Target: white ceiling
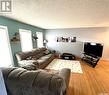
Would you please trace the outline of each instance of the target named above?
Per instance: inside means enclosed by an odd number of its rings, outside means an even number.
[[[109,0],[12,0],[12,12],[7,14],[8,13],[0,13],[0,15],[2,15],[18,20],[32,25],[41,27],[47,29],[67,28],[72,28],[89,27],[109,27]]]

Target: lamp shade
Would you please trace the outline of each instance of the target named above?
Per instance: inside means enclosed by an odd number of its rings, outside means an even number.
[[[45,39],[45,40],[42,42],[46,44],[46,43],[49,41]]]

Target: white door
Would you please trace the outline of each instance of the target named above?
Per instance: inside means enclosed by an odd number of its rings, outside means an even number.
[[[23,52],[32,50],[33,49],[32,40],[32,35],[30,30],[20,29],[19,30],[21,43],[21,47]]]
[[[0,67],[8,67],[13,65],[13,62],[11,49],[9,41],[8,31],[7,27],[3,26],[0,26]]]

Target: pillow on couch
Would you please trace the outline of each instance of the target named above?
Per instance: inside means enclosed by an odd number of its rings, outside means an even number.
[[[46,55],[51,53],[50,50],[45,50],[44,54]]]
[[[27,57],[26,60],[31,60],[33,58],[31,57]]]
[[[19,66],[22,67],[28,66],[32,64],[36,66],[34,67],[38,68],[39,65],[38,64],[37,60],[21,60],[23,61],[19,61]]]
[[[37,66],[34,64],[30,64],[28,65],[22,66],[22,68],[29,70],[37,70]]]

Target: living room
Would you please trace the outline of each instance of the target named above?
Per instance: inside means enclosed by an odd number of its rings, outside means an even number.
[[[48,93],[41,93],[44,91],[40,89],[39,93],[37,88],[35,93],[33,90],[32,92],[26,88],[24,88],[28,90],[27,92],[24,91],[17,93],[19,89],[24,89],[20,88],[16,90],[12,87],[19,85],[24,84],[17,80],[19,84],[15,84],[9,78],[8,80],[9,82],[4,81],[6,88],[4,87],[5,90],[9,90],[8,94],[15,95],[29,95],[35,95],[40,93],[40,95],[97,95],[109,95],[109,76],[108,78],[109,69],[108,71],[109,65],[109,42],[108,44],[109,36],[109,15],[108,11],[109,7],[108,0],[81,1],[81,0],[75,1],[77,0],[61,0],[51,1],[47,0],[47,1],[40,0],[33,1],[35,0],[29,0],[28,2],[25,0],[20,1],[16,0],[10,1],[12,0],[0,1],[2,7],[2,3],[7,4],[12,6],[10,7],[3,8],[1,7],[0,11],[0,20],[1,42],[0,46],[1,46],[0,50],[1,54],[0,59],[1,57],[1,62],[0,67],[13,68],[12,71],[17,67],[19,72],[20,62],[21,62],[21,66],[25,69],[29,69],[30,73],[31,73],[32,69],[35,69],[36,73],[42,72],[44,71],[38,71],[37,69],[43,69],[51,75],[58,71],[62,74],[62,78],[66,79],[68,83],[67,82],[66,88],[64,87],[56,94],[51,93],[53,90],[52,86],[51,92],[47,90]],[[87,42],[91,44],[99,44],[103,46],[100,52],[100,56],[95,56],[97,54],[97,50],[94,50],[94,56],[85,54],[84,46]],[[45,53],[50,52],[52,55],[46,54],[46,58],[51,57],[48,61],[42,63],[46,63],[46,64],[39,66],[40,60],[34,61],[34,63],[30,55],[37,54],[35,60],[42,56],[40,53],[41,52]],[[60,65],[63,61],[65,66],[61,65],[55,69],[60,69],[67,68],[71,70],[63,70],[61,73],[61,70],[51,71],[53,70],[47,71],[53,67],[47,65],[56,61],[59,63],[60,59]],[[71,58],[73,56],[76,58],[69,60],[68,56],[63,59],[62,58],[63,53],[71,54]],[[44,86],[43,82],[45,77],[44,75],[43,77],[39,82],[43,83],[39,85],[43,89],[42,84]],[[77,61],[76,65],[68,65],[70,62]],[[22,64],[25,58],[22,60],[23,56],[30,58]],[[6,95],[7,91],[3,93],[0,90],[0,95]],[[24,37],[22,32],[28,32],[28,34]],[[33,62],[34,64],[28,65],[26,68],[25,64]],[[81,59],[87,59],[87,56],[90,60],[90,62]],[[97,59],[96,63],[97,64],[93,66],[94,61],[93,60]],[[3,35],[2,31],[6,31],[7,33]],[[12,84],[10,83],[14,84],[12,86],[7,86]],[[57,88],[54,93],[57,93]],[[46,87],[49,85],[45,83]],[[7,8],[11,9],[9,10],[5,9]],[[26,45],[23,47],[23,43]],[[31,74],[33,78],[34,74]],[[32,82],[29,80],[28,78],[28,82]],[[32,86],[31,89],[35,89]],[[7,45],[3,44],[6,42]],[[6,41],[2,39],[7,39]],[[45,69],[46,65],[48,67]],[[48,75],[50,79],[51,76]],[[56,83],[54,87],[56,88]],[[66,91],[61,91],[64,89]],[[20,61],[18,60],[21,57]],[[29,79],[34,80],[32,78],[31,78]],[[15,90],[15,92],[13,91],[10,90]],[[6,50],[6,46],[8,49]],[[30,52],[32,49],[32,53]],[[31,62],[28,60],[32,60]],[[27,53],[20,53],[25,52]],[[7,38],[2,38],[5,37]],[[4,77],[4,72],[3,75]],[[40,75],[43,73],[39,74]],[[56,77],[58,76],[53,76]],[[58,88],[59,84],[57,87]]]

